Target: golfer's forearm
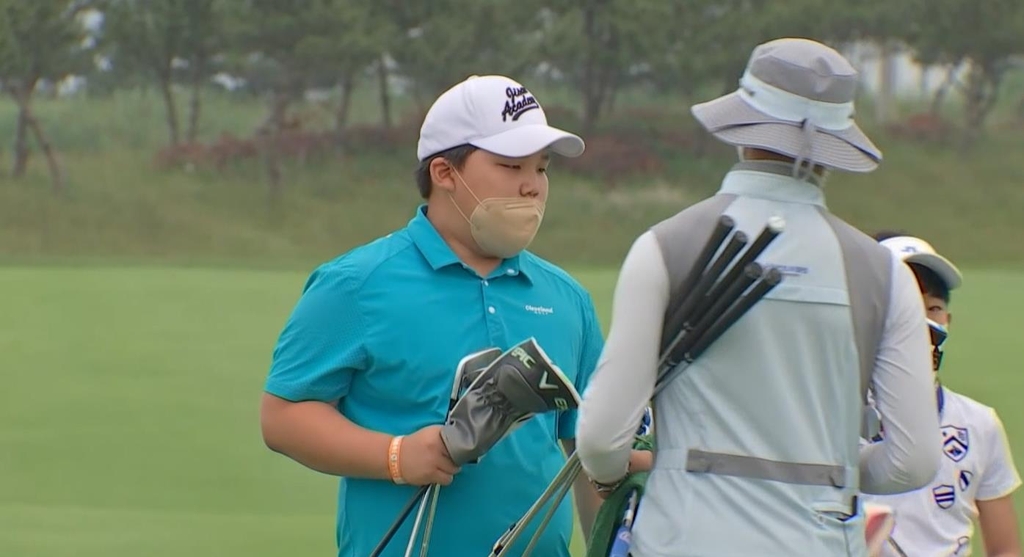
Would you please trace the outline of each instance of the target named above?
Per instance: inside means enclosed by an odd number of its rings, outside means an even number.
[[[388,450],[392,436],[363,428],[353,423],[328,404],[316,401],[293,403],[264,393],[261,408],[261,426],[265,442],[270,449],[285,455],[310,468],[322,473],[340,476],[380,479],[389,479],[387,460]]]
[[[573,488],[577,511],[584,538],[589,544],[591,534],[594,522],[602,502],[602,500],[593,487],[585,475],[581,475],[575,482]]]
[[[904,265],[894,268],[892,299],[876,361],[873,377],[875,399],[884,430],[883,441],[863,446],[860,453],[861,491],[873,494],[887,494],[907,492],[925,486],[934,476],[942,457],[940,439],[935,433],[939,428],[938,415],[927,327],[916,281]]]
[[[613,298],[613,317],[608,337],[598,365],[583,396],[578,420],[576,442],[581,462],[587,474],[596,481],[606,483],[619,479],[626,474],[636,431],[639,427],[656,382],[662,322],[669,296],[669,279],[656,239],[649,231],[636,240],[623,264]]]

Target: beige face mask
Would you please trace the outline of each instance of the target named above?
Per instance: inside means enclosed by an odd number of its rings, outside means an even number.
[[[468,219],[449,192],[449,198],[469,225],[473,239],[485,254],[503,259],[515,256],[527,247],[533,240],[541,224],[545,207],[544,203],[536,199],[519,197],[496,197],[480,200],[457,171],[452,167],[453,171],[478,204]]]

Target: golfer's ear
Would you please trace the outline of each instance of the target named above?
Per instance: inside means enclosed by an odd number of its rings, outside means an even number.
[[[450,193],[454,192],[456,185],[456,177],[450,162],[439,156],[430,161],[429,170],[433,187],[443,190]]]

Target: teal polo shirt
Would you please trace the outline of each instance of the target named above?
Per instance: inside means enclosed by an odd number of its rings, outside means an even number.
[[[582,393],[600,355],[604,340],[590,295],[563,270],[527,251],[505,261],[486,278],[460,262],[426,217],[426,206],[421,206],[405,228],[355,249],[315,269],[279,337],[264,390],[290,401],[335,401],[339,412],[359,426],[393,435],[413,433],[423,427],[444,422],[456,367],[464,355],[490,347],[508,348],[532,336]],[[576,412],[537,415],[492,448],[478,464],[466,464],[451,485],[440,490],[429,556],[487,556],[495,540],[530,507],[566,461],[559,440],[575,437]],[[339,557],[364,557],[369,555],[416,488],[378,480],[341,478],[338,492],[337,539]],[[535,557],[567,557],[573,526],[572,501],[566,497],[534,553]],[[413,521],[412,515],[388,547],[387,556],[403,556]],[[520,554],[535,529],[531,528],[511,554]]]

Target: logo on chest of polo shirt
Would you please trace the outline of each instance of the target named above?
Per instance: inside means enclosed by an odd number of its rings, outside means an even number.
[[[525,310],[538,315],[550,315],[554,313],[553,307],[538,306],[527,304],[524,307]]]
[[[943,484],[932,489],[934,501],[941,509],[949,509],[955,503],[956,497],[956,493],[953,485]]]
[[[943,451],[946,456],[955,462],[960,462],[967,456],[969,449],[968,429],[950,425],[941,427],[941,433],[943,441]]]

